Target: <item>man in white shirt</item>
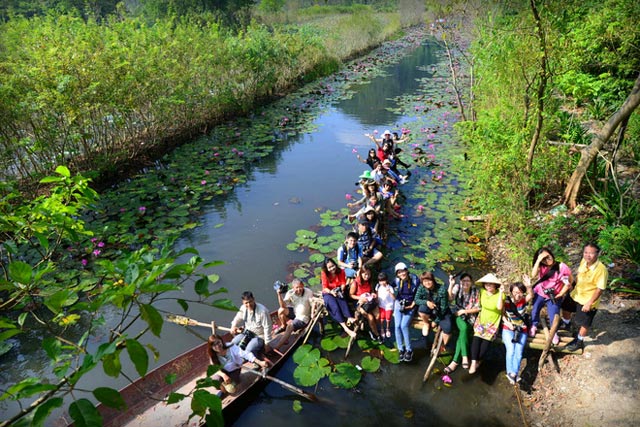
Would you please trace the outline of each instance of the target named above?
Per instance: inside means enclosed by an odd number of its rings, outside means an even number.
[[[283,336],[274,347],[276,349],[287,343],[290,336],[293,332],[302,329],[309,323],[311,312],[311,300],[313,296],[313,292],[309,289],[304,287],[302,281],[296,278],[292,282],[292,289],[288,290],[284,295],[278,290],[276,290],[279,303],[278,315],[281,325],[285,328]]]
[[[257,357],[263,349],[267,352],[266,346],[268,346],[272,339],[272,324],[269,311],[264,305],[255,302],[253,294],[246,290],[242,295],[242,305],[231,323],[231,333],[236,336],[231,341],[242,349],[254,353]]]

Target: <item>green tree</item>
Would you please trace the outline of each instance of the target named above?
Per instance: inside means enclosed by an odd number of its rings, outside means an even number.
[[[72,394],[81,378],[100,366],[108,376],[117,377],[122,374],[121,358],[129,357],[138,374],[143,377],[148,370],[149,351],[157,355],[157,350],[141,342],[145,334],[161,335],[164,320],[156,306],[160,300],[175,299],[170,292],[180,291],[185,283],[193,283],[198,297],[192,301],[177,300],[186,311],[190,303],[207,303],[217,308],[235,310],[231,300],[219,299],[209,302],[211,295],[226,291],[221,288],[211,292],[210,285],[219,280],[215,274],[207,274],[203,271],[222,262],[204,263],[194,248],[187,248],[174,253],[171,240],[156,249],[148,247],[132,252],[122,252],[114,259],[99,259],[99,248],[94,251],[95,261],[84,266],[76,275],[66,275],[59,271],[64,264],[64,248],[80,242],[91,235],[81,218],[83,211],[94,203],[97,196],[83,176],[72,176],[66,167],[57,167],[55,175],[43,179],[40,183],[52,185],[51,194],[24,203],[20,195],[5,184],[1,187],[0,224],[2,271],[0,282],[0,347],[3,353],[11,348],[9,339],[22,333],[35,332],[46,336],[41,345],[50,360],[54,379],[32,376],[1,390],[0,400],[8,399],[26,402],[17,413],[6,414],[0,426],[15,424],[41,425],[53,410],[62,407],[65,395],[74,398],[68,409],[77,426],[88,420],[101,420],[100,415],[92,402]],[[120,408],[125,404],[117,390],[101,387],[92,391],[95,398],[104,405]],[[107,307],[120,313],[117,322],[109,324],[103,315]],[[219,398],[211,397],[212,407],[219,407]],[[191,255],[187,262],[177,261]]]

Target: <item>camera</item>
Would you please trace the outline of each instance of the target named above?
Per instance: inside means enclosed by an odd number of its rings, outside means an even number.
[[[279,293],[283,294],[287,292],[289,288],[287,283],[282,283],[282,282],[278,280],[279,281],[274,282],[273,287],[274,290]]]
[[[335,297],[340,299],[344,298],[344,295],[341,287],[338,287],[334,289],[335,293]]]
[[[255,333],[249,330],[246,329],[242,332],[243,336],[241,340],[238,344],[238,347],[243,350],[245,350],[247,346],[252,339],[256,337]]]
[[[408,300],[404,299],[397,300],[401,310],[404,310],[407,305],[410,305],[410,302]]]
[[[543,293],[550,298],[553,303],[556,304],[555,291],[555,289],[553,288],[548,288],[543,290]]]
[[[520,326],[514,326],[513,334],[512,343],[517,343],[521,340],[520,339],[522,332],[522,327]]]

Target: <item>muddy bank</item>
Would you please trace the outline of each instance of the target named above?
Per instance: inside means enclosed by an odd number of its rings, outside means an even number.
[[[524,368],[535,373],[524,378],[529,383],[523,383],[520,391],[527,410],[526,415],[530,426],[640,426],[640,411],[638,407],[640,396],[640,300],[629,299],[606,290],[582,355],[560,354],[556,355],[560,373],[548,364],[539,372],[534,368]],[[510,243],[501,237],[493,236],[488,245],[488,253],[499,277],[517,281],[522,272],[508,255]],[[577,238],[581,234],[573,230],[565,246],[569,259],[564,261],[575,271],[580,261],[583,242]],[[541,352],[529,351],[527,362],[536,364]]]

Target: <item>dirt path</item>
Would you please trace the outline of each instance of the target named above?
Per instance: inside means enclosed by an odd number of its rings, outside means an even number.
[[[529,426],[640,426],[640,300],[623,299],[606,291],[582,355],[558,355],[559,374],[548,364],[540,371],[529,377],[531,383],[522,385],[522,396],[528,411]],[[517,270],[504,254],[508,245],[493,240],[490,244],[490,253],[499,277],[515,280],[513,272]],[[581,249],[575,242],[569,251],[571,259],[569,265],[574,269],[579,264]],[[539,352],[534,352],[527,363],[537,363]]]

